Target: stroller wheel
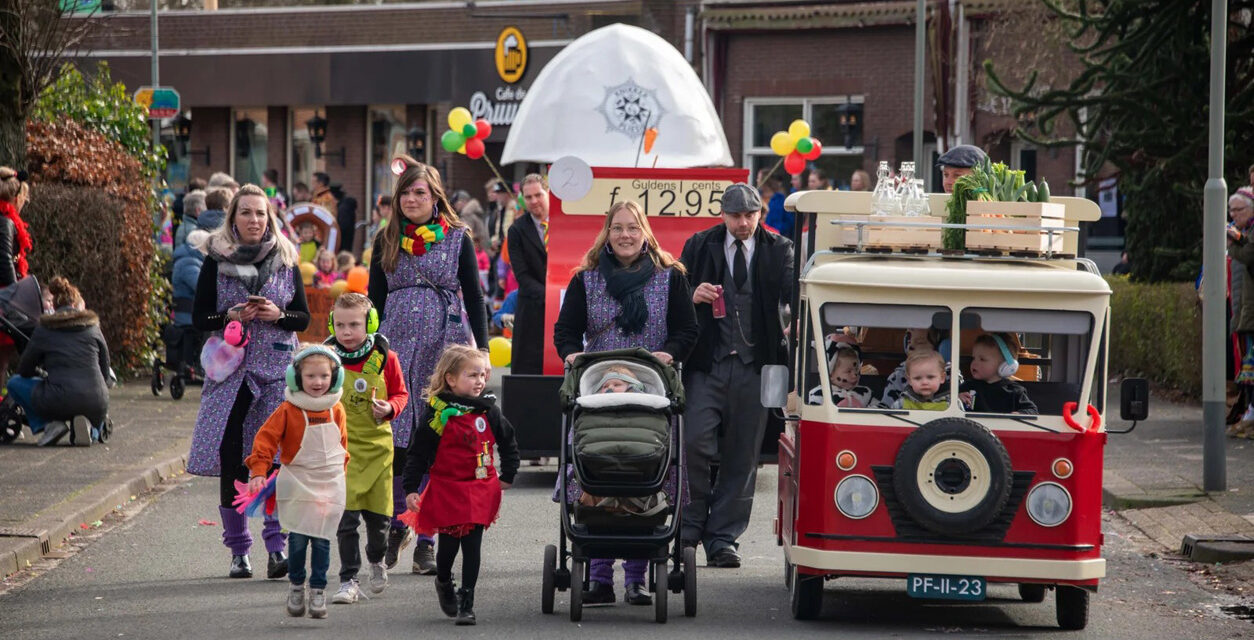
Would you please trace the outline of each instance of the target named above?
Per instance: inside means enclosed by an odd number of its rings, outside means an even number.
[[[181,375],[175,375],[170,382],[170,391],[171,397],[175,400],[179,400],[184,396],[185,386]]]
[[[661,623],[665,623],[668,617],[667,600],[668,589],[666,587],[667,565],[668,563],[666,559],[654,561],[654,588],[655,622]]]
[[[582,618],[582,597],[585,574],[585,562],[572,558],[570,567],[571,575],[570,600],[570,618],[572,622],[580,622]]]
[[[543,614],[552,614],[554,610],[554,603],[556,587],[555,582],[555,575],[557,559],[557,549],[555,545],[550,544],[545,546],[544,557],[544,563],[542,575],[542,585],[541,608]]]
[[[153,370],[151,382],[151,391],[154,396],[159,396],[164,386],[164,377],[162,371],[162,362],[158,359],[154,359],[153,364]]]
[[[0,404],[0,444],[8,444],[14,441],[20,435],[24,422],[24,412],[11,397],[6,397]]]
[[[683,551],[683,583],[684,605],[684,615],[688,617],[695,617],[697,612],[696,555],[696,547],[685,547]]]
[[[107,417],[99,430],[99,442],[103,444],[108,442],[111,437],[113,429],[113,422],[111,417]]]

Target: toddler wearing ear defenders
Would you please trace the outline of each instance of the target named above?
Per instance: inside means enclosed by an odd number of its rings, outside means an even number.
[[[344,373],[339,357],[324,345],[307,345],[298,352],[287,369],[285,399],[260,428],[245,463],[250,473],[249,492],[260,493],[266,484],[266,476],[277,453],[281,464],[275,487],[278,520],[289,533],[289,554],[288,571],[291,587],[287,600],[287,613],[294,617],[304,616],[307,606],[310,617],[323,619],[327,613],[325,592],[330,540],[336,533],[345,505],[345,472],[349,461],[345,412],[340,403]],[[306,555],[311,547],[308,592],[306,588]]]
[[[404,409],[409,397],[398,358],[389,350],[387,339],[378,332],[378,315],[368,297],[359,293],[347,292],[337,298],[328,320],[330,336],[325,343],[341,359],[345,378],[342,402],[346,415],[350,461],[347,471],[346,507],[336,535],[340,559],[340,587],[331,600],[333,604],[353,604],[361,594],[357,576],[361,566],[359,527],[364,520],[366,532],[366,558],[370,566],[370,590],[380,594],[387,585],[388,575],[384,562],[391,517],[404,510],[402,493],[394,491],[394,445],[390,420]]]
[[[1018,381],[1010,379],[1018,369],[1018,363],[1007,343],[1007,338],[1000,334],[988,333],[978,336],[972,347],[972,358],[970,369],[972,380],[961,383],[959,397],[965,407],[974,412],[1036,414],[1039,410],[1029,397],[1025,389]]]

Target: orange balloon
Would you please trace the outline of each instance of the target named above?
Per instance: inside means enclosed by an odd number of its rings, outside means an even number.
[[[368,293],[369,270],[363,266],[356,266],[349,270],[346,278],[348,291],[364,294]]]

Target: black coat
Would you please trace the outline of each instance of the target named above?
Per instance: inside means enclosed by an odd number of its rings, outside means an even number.
[[[50,420],[68,420],[77,415],[85,415],[95,424],[102,422],[107,414],[108,400],[106,381],[109,375],[109,357],[108,348],[100,329],[98,317],[94,312],[66,310],[43,316],[20,360],[18,374],[27,377],[36,377],[38,367],[47,372],[47,378],[33,389],[32,401],[36,410],[43,418]]]
[[[755,335],[749,338],[755,342],[754,359],[756,369],[768,364],[785,364],[787,360],[787,345],[779,319],[779,306],[791,303],[793,291],[796,286],[793,245],[791,241],[758,225],[755,235],[755,249],[752,262],[749,266],[753,284],[752,319]],[[684,246],[680,260],[688,270],[688,279],[693,291],[700,283],[722,284],[727,268],[724,246],[727,233],[724,223],[689,237]],[[697,304],[696,311],[700,331],[697,342],[685,365],[688,371],[710,372],[721,335],[710,304]]]
[[[16,228],[14,223],[7,217],[0,215],[0,287],[6,287],[13,284],[18,280],[15,261],[17,251]]]
[[[547,274],[547,251],[532,216],[524,212],[509,228],[507,233],[510,264],[519,286],[513,333],[511,372],[515,374],[541,374],[543,365],[546,284]]]

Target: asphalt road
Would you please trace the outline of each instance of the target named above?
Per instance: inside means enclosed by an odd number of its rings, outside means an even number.
[[[331,605],[329,619],[288,618],[283,609],[287,581],[225,579],[229,555],[220,542],[220,527],[198,525],[201,519],[217,521],[216,480],[199,478],[178,481],[140,511],[118,523],[70,557],[37,567],[40,574],[0,595],[0,637],[9,640],[44,638],[380,638],[429,637],[433,634],[498,638],[561,638],[596,633],[598,638],[640,638],[644,633],[676,638],[771,638],[775,637],[910,638],[943,635],[1030,638],[1227,638],[1254,635],[1252,623],[1225,616],[1219,607],[1235,603],[1196,587],[1178,566],[1142,555],[1124,536],[1122,520],[1106,518],[1108,577],[1092,600],[1089,629],[1072,635],[1055,627],[1052,594],[1041,604],[1020,603],[1013,586],[992,585],[990,601],[974,604],[935,604],[908,599],[902,581],[844,579],[827,583],[822,620],[802,623],[791,619],[782,578],[782,553],[771,536],[771,500],[758,500],[751,528],[741,542],[745,565],[737,570],[702,568],[699,574],[699,613],[695,619],[684,618],[678,597],[671,595],[671,620],[663,627],[653,622],[653,609],[622,604],[607,608],[586,608],[581,624],[568,621],[568,594],[558,593],[556,615],[539,613],[542,546],[557,539],[556,507],[549,500],[555,473],[551,467],[523,470],[515,487],[507,492],[502,517],[485,537],[484,567],[477,595],[478,627],[456,628],[438,611],[431,578],[409,574],[407,561],[399,565],[386,592],[356,605]],[[767,466],[759,476],[758,495],[764,498],[773,494],[775,467]],[[253,567],[264,569],[265,559],[256,525],[257,542],[252,552]],[[332,553],[331,585],[339,563]]]

